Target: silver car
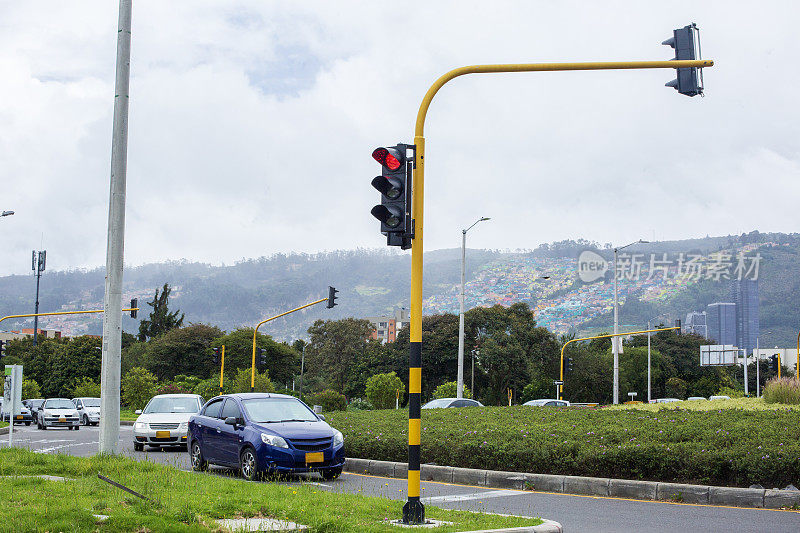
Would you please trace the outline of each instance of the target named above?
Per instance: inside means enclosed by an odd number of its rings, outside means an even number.
[[[66,427],[69,429],[80,430],[80,423],[78,413],[74,405],[71,400],[63,398],[50,398],[45,400],[38,410],[37,417],[37,427],[42,430],[52,427]]]
[[[193,394],[166,394],[155,396],[149,401],[144,410],[135,411],[139,416],[134,424],[134,450],[142,451],[145,445],[154,447],[165,446],[187,445],[188,422],[191,416],[199,412],[204,402],[201,396]]]
[[[552,399],[535,399],[524,403],[523,406],[531,406],[564,407],[570,407],[570,402],[564,400]]]
[[[73,398],[72,401],[79,414],[80,420],[82,425],[95,425],[99,424],[100,416],[100,398],[82,397],[84,398]]]

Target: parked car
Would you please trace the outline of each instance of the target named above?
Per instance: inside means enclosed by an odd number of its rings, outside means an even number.
[[[45,400],[40,398],[38,399],[31,399],[23,400],[23,404],[27,406],[31,412],[32,420],[33,423],[38,423],[37,417],[39,408]]]
[[[65,427],[76,430],[80,430],[80,423],[78,413],[74,405],[71,400],[63,398],[50,398],[45,400],[39,407],[37,413],[37,427],[42,430],[52,427]]]
[[[24,400],[23,402],[20,411],[14,414],[14,424],[23,424],[30,426],[32,421],[31,410],[26,405]],[[0,396],[0,419],[4,421],[9,421],[10,413],[4,410],[3,398]]]
[[[443,398],[441,399],[435,399],[428,402],[420,408],[422,409],[443,408],[470,407],[483,407],[483,404],[476,400],[464,398],[459,399],[457,398]]]
[[[189,424],[189,443],[192,468],[197,471],[205,470],[209,464],[238,468],[245,479],[253,480],[265,474],[287,474],[319,472],[326,481],[340,476],[345,461],[344,440],[342,433],[328,425],[324,420],[324,416],[315,414],[306,404],[293,396],[268,393],[243,393],[221,396],[209,400],[200,413],[191,417]]]
[[[570,402],[564,400],[550,399],[536,399],[524,403],[523,405],[528,406],[545,406],[566,407],[570,406]]]
[[[660,398],[655,400],[655,403],[666,403],[681,402],[684,401],[676,398]]]
[[[693,397],[687,397],[687,401],[706,401],[706,398],[704,397],[691,396]]]
[[[730,400],[731,398],[729,396],[725,395],[715,395],[709,397],[709,400]]]
[[[95,398],[86,397],[82,398],[73,398],[72,400],[79,414],[82,425],[95,425],[99,424],[100,416],[100,398]]]
[[[142,451],[145,445],[153,447],[166,446],[187,445],[187,428],[190,417],[199,411],[205,401],[201,396],[194,394],[164,394],[155,396],[150,400],[143,410],[136,410],[135,414],[139,415],[134,424],[134,450]]]

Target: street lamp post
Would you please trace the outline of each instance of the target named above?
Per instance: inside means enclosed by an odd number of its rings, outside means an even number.
[[[618,269],[617,265],[618,259],[618,251],[627,248],[636,244],[642,244],[650,242],[641,239],[624,246],[614,248],[614,310],[614,336],[612,345],[613,357],[613,404],[619,404],[619,343],[621,342],[618,336]]]
[[[480,222],[490,220],[490,217],[481,217],[469,227],[462,230],[462,251],[461,274],[460,303],[459,326],[458,361],[457,382],[457,393],[456,395],[459,399],[463,397],[464,359],[464,317],[465,295],[465,245],[467,232],[473,227]]]
[[[16,213],[12,210],[5,210],[0,213],[0,217],[4,217],[12,215],[13,215]]]
[[[39,290],[40,280],[42,273],[45,269],[46,259],[46,250],[37,252],[33,250],[32,257],[32,270],[34,271],[36,278],[36,289],[34,327],[33,345],[36,346],[38,339],[38,324],[39,302]]]

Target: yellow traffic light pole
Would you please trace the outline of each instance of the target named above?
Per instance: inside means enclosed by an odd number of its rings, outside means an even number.
[[[699,68],[713,66],[713,60],[669,60],[665,61],[602,62],[476,65],[458,68],[447,72],[435,81],[424,96],[417,114],[414,137],[415,155],[412,213],[414,224],[414,237],[412,241],[412,274],[411,278],[409,372],[409,405],[408,500],[403,509],[403,523],[424,524],[424,507],[420,501],[420,431],[422,313],[423,229],[425,143],[424,124],[428,109],[436,93],[448,82],[457,77],[469,74],[560,71]]]
[[[220,380],[219,387],[220,395],[224,394],[223,393],[223,385],[224,367],[225,347],[224,343],[221,347],[221,361]]]
[[[256,339],[258,330],[261,325],[276,319],[314,305],[329,300],[329,298],[322,298],[322,299],[309,303],[299,307],[264,320],[255,325],[252,346],[252,355],[251,378],[251,392],[254,391],[255,372],[256,360]]]
[[[565,348],[571,343],[581,341],[605,338],[619,337],[631,335],[680,329],[680,326],[672,326],[674,327],[652,329],[648,330],[618,333],[616,334],[607,334],[583,338],[571,339],[564,343],[561,350],[560,363],[560,380],[562,383],[558,387],[558,399],[563,399],[564,363],[564,358]]]
[[[82,314],[103,313],[105,310],[99,310],[69,311],[67,312],[53,312],[47,313],[29,314],[11,315],[0,318],[0,322],[1,322],[7,319],[20,318],[39,317],[44,316],[69,315]],[[122,312],[138,311],[140,309],[137,307],[134,308],[122,309]]]

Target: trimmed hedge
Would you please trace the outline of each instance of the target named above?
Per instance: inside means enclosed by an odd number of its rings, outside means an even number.
[[[467,468],[737,486],[746,487],[755,483],[771,488],[800,483],[800,413],[789,409],[752,411],[737,409],[702,411],[670,409],[654,412],[631,410],[515,407],[497,407],[424,410],[422,417],[422,462]],[[352,457],[405,462],[407,458],[407,410],[384,410],[380,411],[329,413],[328,422],[345,434],[347,455]]]

